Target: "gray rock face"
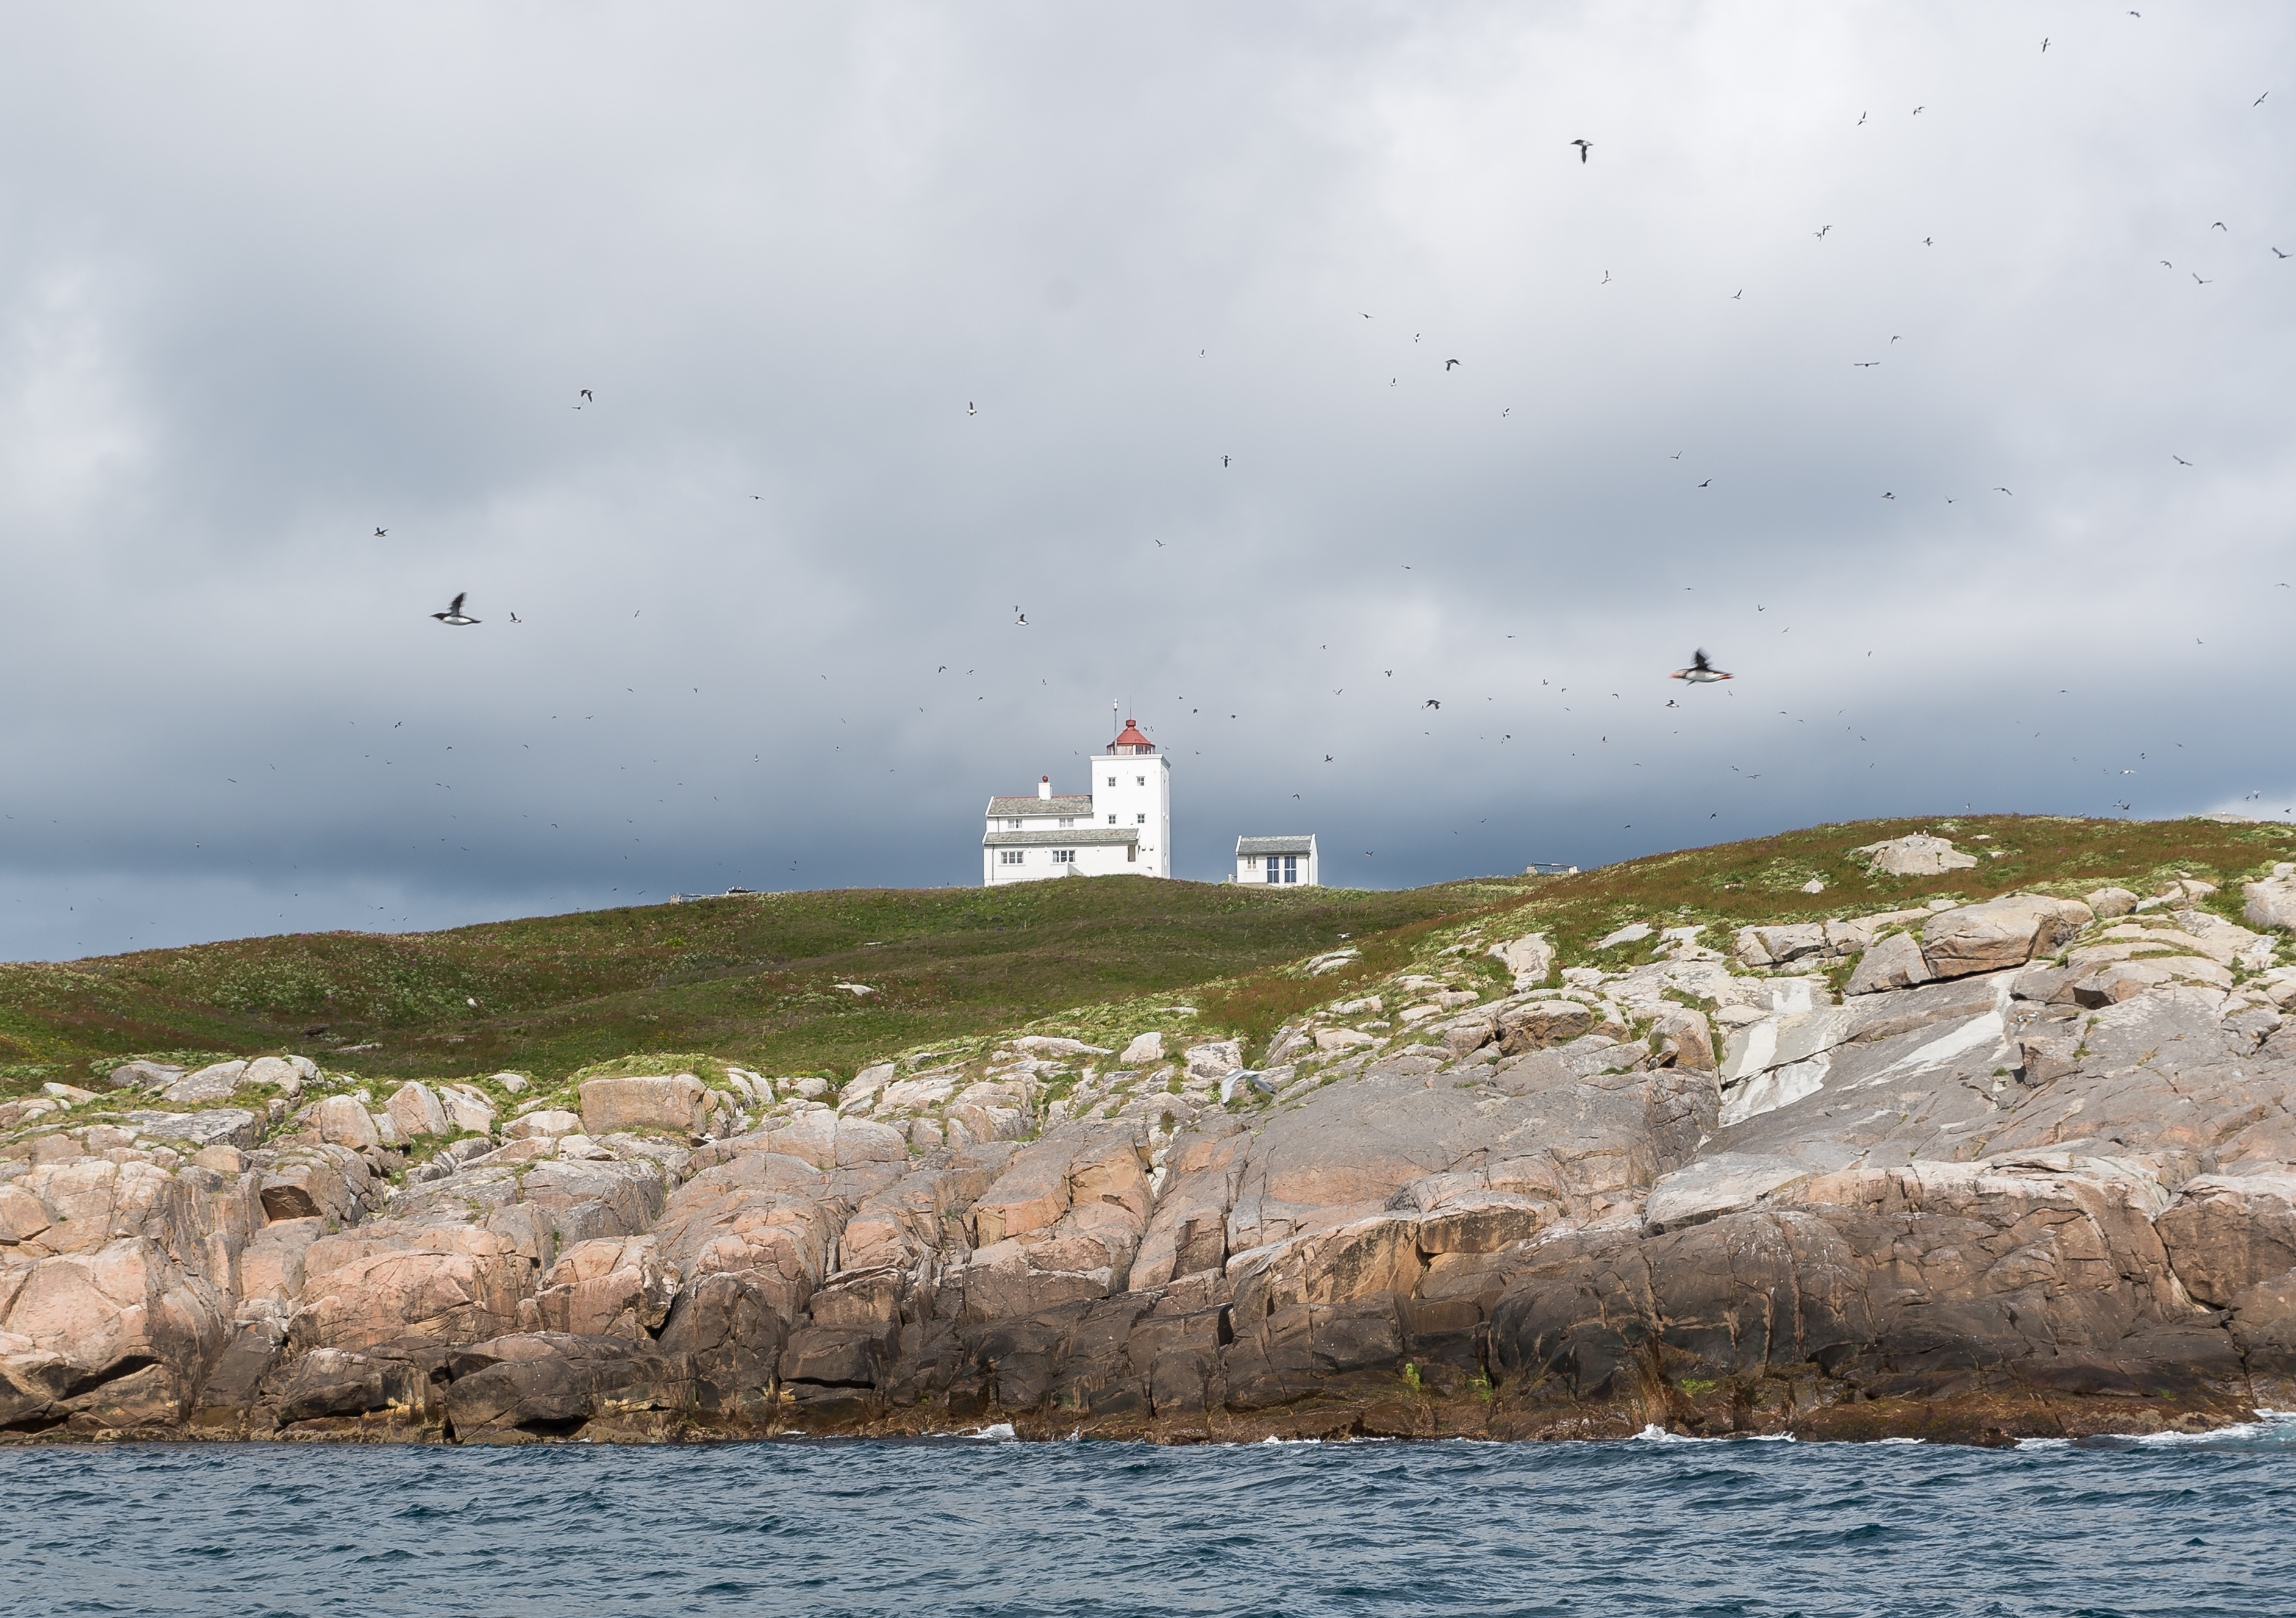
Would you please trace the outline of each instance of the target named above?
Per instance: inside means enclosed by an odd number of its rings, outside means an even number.
[[[249,1064],[243,1061],[226,1061],[201,1069],[170,1083],[161,1091],[161,1099],[173,1103],[189,1104],[227,1100],[243,1079]]]
[[[2094,916],[2087,907],[2076,901],[2031,895],[2014,895],[1942,912],[1931,920],[1923,931],[1923,957],[1931,976],[1946,979],[2018,965],[2068,944]]]
[[[1977,866],[1978,858],[1956,848],[1950,841],[1917,833],[1852,850],[1853,855],[1866,858],[1877,872],[1893,875],[1932,875]]]
[[[2276,866],[2272,877],[2243,884],[2244,917],[2251,925],[2296,931],[2296,866],[2284,864]]]
[[[1880,940],[1866,951],[1844,989],[1845,995],[1860,996],[1888,990],[1907,989],[1930,981],[1932,977],[1919,942],[1910,933],[1896,933]]]

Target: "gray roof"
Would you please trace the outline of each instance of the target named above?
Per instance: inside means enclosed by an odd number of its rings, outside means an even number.
[[[1100,827],[1016,832],[994,830],[985,834],[982,846],[995,848],[1052,846],[1119,845],[1137,842],[1137,827]]]
[[[1238,857],[1275,854],[1310,854],[1316,851],[1314,834],[1253,837],[1238,837],[1236,853]]]
[[[1093,799],[1088,795],[1065,795],[1045,799],[1032,794],[1025,797],[991,797],[987,812],[989,817],[1046,816],[1070,817],[1093,813]]]

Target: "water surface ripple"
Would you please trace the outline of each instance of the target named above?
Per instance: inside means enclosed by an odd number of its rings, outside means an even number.
[[[1354,1443],[1173,1449],[1106,1443],[771,1443],[649,1449],[575,1445],[512,1450],[247,1445],[74,1447],[0,1451],[0,1481],[13,1508],[0,1597],[9,1614],[1605,1614],[2113,1618],[2296,1613],[2296,1423],[2276,1420],[2203,1440],[2032,1444],[2000,1452],[1911,1444],[1644,1441],[1613,1444]]]

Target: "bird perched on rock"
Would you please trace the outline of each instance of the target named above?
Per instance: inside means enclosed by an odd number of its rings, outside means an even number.
[[[1734,678],[1733,673],[1717,669],[1712,667],[1706,653],[1701,649],[1694,653],[1693,664],[1689,668],[1674,671],[1670,677],[1689,683],[1709,683]]]
[[[455,596],[447,611],[430,614],[437,620],[450,626],[459,627],[477,624],[480,621],[463,613],[463,609],[467,592],[462,592]]]

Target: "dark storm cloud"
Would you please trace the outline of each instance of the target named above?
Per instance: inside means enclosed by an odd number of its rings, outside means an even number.
[[[972,882],[980,801],[1046,774],[1072,788],[1119,702],[1173,754],[1179,874],[1216,876],[1238,832],[1318,831],[1332,878],[1384,884],[1633,852],[1857,815],[1959,809],[2282,812],[2296,797],[2271,661],[2292,615],[2282,387],[2296,279],[2284,101],[2251,103],[2292,29],[2262,5],[2080,14],[1676,7],[1401,12],[1116,6],[1092,10],[289,8],[38,13],[0,70],[0,560],[9,587],[0,956],[62,956],[276,929],[429,925],[721,887]],[[1691,691],[1663,678],[1703,645],[1737,680]],[[430,620],[464,589],[477,628]]]

